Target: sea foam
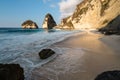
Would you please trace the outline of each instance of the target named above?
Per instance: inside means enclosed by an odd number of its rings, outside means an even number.
[[[29,76],[32,69],[35,69],[33,68],[38,67],[50,61],[56,57],[57,55],[57,54],[45,60],[40,60],[39,55],[38,57],[38,52],[44,48],[46,48],[51,45],[57,42],[59,42],[69,37],[75,33],[81,32],[79,31],[64,31],[54,30],[50,31],[40,30],[31,30],[15,29],[4,29],[0,30],[0,43],[1,41],[0,48],[0,63],[17,63],[19,64],[24,68],[26,77],[27,77],[26,79],[30,80],[28,79],[27,74]]]

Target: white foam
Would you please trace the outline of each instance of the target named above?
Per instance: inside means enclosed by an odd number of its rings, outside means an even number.
[[[57,54],[52,56],[52,57],[49,58],[45,60],[40,60],[38,54],[38,52],[42,49],[47,47],[55,43],[63,40],[71,36],[73,36],[73,33],[77,33],[81,31],[57,31],[59,32],[46,33],[48,32],[39,33],[39,32],[34,34],[28,35],[21,35],[13,36],[15,35],[2,37],[0,39],[1,39],[5,40],[0,44],[0,52],[1,50],[0,57],[0,63],[17,63],[21,65],[25,70],[25,73],[26,77],[27,77],[32,73],[30,73],[32,69],[36,68],[34,67],[39,67],[44,64],[54,59],[57,55]],[[68,49],[64,48],[62,49],[57,48],[59,49],[55,48],[60,52],[58,54],[62,54],[63,52],[64,51]],[[28,80],[30,79],[26,78],[26,80],[28,79]]]

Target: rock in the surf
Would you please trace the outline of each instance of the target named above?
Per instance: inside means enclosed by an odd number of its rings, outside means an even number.
[[[96,77],[95,80],[120,80],[120,71],[106,71],[108,72],[104,72]]]
[[[38,29],[38,25],[36,23],[31,20],[28,20],[22,23],[22,28],[25,29]]]
[[[44,49],[39,52],[40,59],[45,59],[53,55],[54,54],[56,53],[51,49]]]
[[[23,68],[21,68],[19,64],[0,64],[0,80],[24,80],[24,73]]]

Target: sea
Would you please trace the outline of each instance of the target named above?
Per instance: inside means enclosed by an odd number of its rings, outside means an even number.
[[[9,63],[14,63],[19,64],[23,67],[25,71],[25,75],[26,79],[24,80],[30,80],[28,76],[30,76],[30,72],[36,67],[38,67],[44,64],[45,64],[55,58],[58,55],[55,55],[45,60],[40,60],[39,55],[38,57],[38,53],[43,49],[46,48],[51,45],[58,42],[62,41],[76,33],[80,32],[82,31],[76,30],[57,30],[53,29],[49,30],[45,30],[41,28],[37,29],[29,29],[13,28],[0,28],[0,63],[8,64]]]

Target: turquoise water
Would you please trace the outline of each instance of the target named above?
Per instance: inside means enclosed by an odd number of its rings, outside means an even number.
[[[4,33],[2,34],[6,33],[4,34],[9,33],[18,33],[23,34],[28,33],[31,34],[29,33],[41,32],[45,31],[45,30],[41,28],[37,29],[28,29],[16,28],[0,28],[0,33]]]
[[[50,45],[52,44],[63,40],[69,36],[74,33],[79,32],[80,31],[71,31],[55,30],[45,30],[41,28],[39,29],[29,29],[13,28],[0,28],[0,63],[8,63],[12,61],[16,57],[22,54],[30,53],[39,51],[40,49]]]
[[[49,58],[51,59],[44,60],[40,60],[39,56],[38,55],[39,51],[44,48],[46,48],[51,45],[55,43],[63,40],[70,36],[74,33],[81,32],[79,31],[72,31],[56,30],[45,30],[41,28],[39,29],[29,29],[13,28],[0,28],[0,63],[17,63],[21,65],[25,70],[25,72],[29,77],[28,71],[33,69],[34,67],[41,66],[43,64],[44,64],[49,61],[53,59],[51,58],[55,58],[53,57]]]

